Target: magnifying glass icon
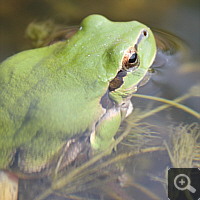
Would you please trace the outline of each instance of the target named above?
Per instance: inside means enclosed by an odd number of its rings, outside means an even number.
[[[192,193],[195,193],[196,191],[196,189],[189,184],[191,184],[191,180],[190,179],[187,175],[183,174],[180,174],[176,176],[174,180],[174,184],[177,189],[182,191],[187,189],[188,190]]]

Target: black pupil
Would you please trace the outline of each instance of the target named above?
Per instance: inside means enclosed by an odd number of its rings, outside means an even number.
[[[129,59],[129,63],[135,63],[137,59],[137,54],[135,53],[133,53],[131,57]]]

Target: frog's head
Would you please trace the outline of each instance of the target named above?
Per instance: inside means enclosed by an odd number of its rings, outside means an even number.
[[[100,15],[91,15],[83,20],[81,27],[82,31],[85,32],[85,36],[90,32],[90,37],[87,42],[93,45],[93,52],[97,52],[98,55],[101,60],[97,62],[101,63],[102,67],[105,71],[103,72],[99,72],[98,76],[101,80],[105,82],[109,82],[109,94],[110,98],[120,104],[123,100],[131,96],[131,94],[137,90],[138,83],[142,80],[146,73],[148,69],[152,64],[154,60],[156,52],[156,45],[153,33],[151,31],[148,27],[136,21],[124,22],[113,22]],[[94,38],[94,41],[91,39]]]
[[[123,46],[123,55],[121,55],[120,66],[117,74],[114,79],[111,80],[109,85],[110,97],[119,103],[123,101],[121,100],[128,97],[133,93],[137,91],[137,86],[139,82],[143,79],[148,69],[152,64],[154,60],[156,52],[156,46],[155,42],[154,37],[151,31],[148,27],[143,27],[143,25],[135,21],[131,22],[137,27],[133,32],[135,33],[128,32],[127,35],[125,45],[118,44],[120,45],[115,46],[115,51]]]

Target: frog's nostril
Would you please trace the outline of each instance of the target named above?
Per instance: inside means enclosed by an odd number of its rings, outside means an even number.
[[[148,32],[145,30],[143,30],[143,34],[145,37],[148,36]]]

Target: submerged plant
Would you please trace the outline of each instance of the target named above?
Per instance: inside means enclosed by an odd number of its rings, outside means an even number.
[[[168,142],[164,141],[164,144],[166,148],[173,168],[199,168],[200,166],[200,128],[199,124],[195,123],[191,123],[193,124],[187,124],[185,125],[181,124],[177,127],[171,126],[170,131],[169,141]],[[165,174],[164,178],[162,178],[152,175],[148,175],[150,176],[152,180],[160,182],[163,184],[166,194],[168,193],[168,175],[169,165],[165,170],[164,174]]]
[[[168,145],[165,141],[165,145],[167,149],[171,162],[174,168],[187,168],[200,167],[200,128],[198,124],[194,123],[190,125],[189,124],[183,125],[182,124],[177,127],[171,127],[170,132],[170,138],[171,140]]]

